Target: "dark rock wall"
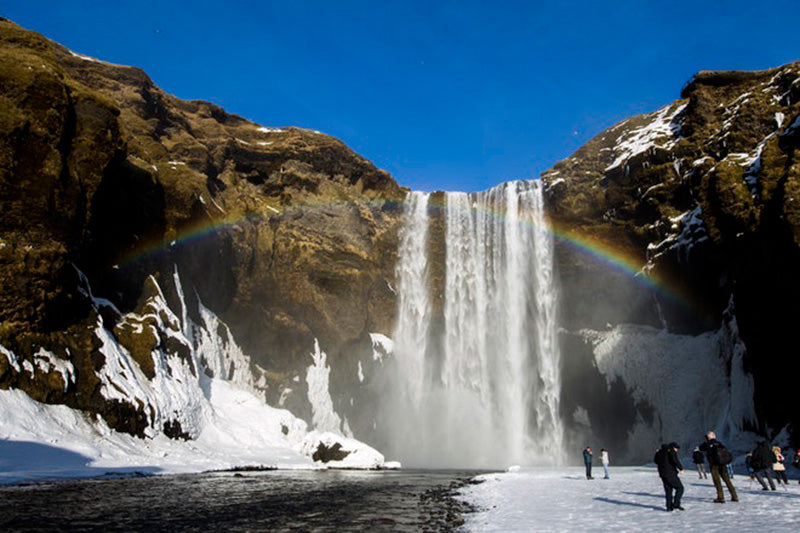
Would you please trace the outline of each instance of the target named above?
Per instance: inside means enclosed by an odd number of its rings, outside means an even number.
[[[82,58],[35,33],[0,20],[0,265],[0,342],[23,360],[31,360],[39,346],[54,352],[78,366],[78,379],[66,393],[14,371],[4,357],[0,357],[0,387],[21,387],[37,398],[102,413],[114,426],[140,434],[139,422],[123,423],[125,406],[104,401],[92,372],[104,364],[91,334],[98,315],[88,294],[110,300],[122,313],[141,308],[146,279],[168,280],[177,266],[190,302],[194,294],[232,328],[236,341],[267,373],[270,399],[275,404],[287,386],[294,390],[287,403],[301,414],[309,410],[301,387],[292,381],[309,366],[314,337],[320,339],[334,367],[354,357],[347,352],[374,331],[389,334],[394,314],[393,276],[396,231],[404,192],[391,177],[328,135],[294,128],[279,130],[262,128],[206,102],[182,101],[163,92],[139,69]],[[128,348],[147,366],[148,342],[127,340]],[[113,331],[117,315],[105,312],[106,327]],[[126,332],[116,330],[124,346]]]
[[[746,367],[754,375],[759,431],[771,436],[788,423],[800,428],[797,410],[792,408],[792,393],[780,376],[796,376],[800,370],[792,323],[800,312],[800,284],[795,273],[800,272],[800,167],[797,160],[800,106],[800,62],[761,72],[701,72],[684,87],[680,99],[665,109],[661,117],[671,117],[663,129],[670,134],[652,137],[649,147],[617,163],[631,134],[658,123],[658,112],[629,119],[596,136],[572,156],[542,175],[548,186],[548,203],[555,226],[648,271],[658,288],[632,282],[629,277],[614,275],[615,269],[578,250],[566,240],[557,245],[557,260],[562,284],[564,325],[574,331],[584,327],[601,329],[608,323],[666,324],[671,332],[694,334],[719,328],[732,297],[740,334],[747,348]]]
[[[101,413],[117,428],[140,434],[142,416],[135,407],[104,401],[93,372],[104,365],[92,330],[99,316],[88,293],[110,300],[121,312],[139,309],[146,299],[146,279],[167,280],[177,267],[194,314],[198,298],[231,327],[236,340],[263,370],[273,404],[291,387],[286,406],[309,419],[303,378],[316,337],[328,354],[335,408],[346,414],[353,396],[368,404],[369,398],[356,391],[355,367],[370,348],[369,331],[391,335],[395,311],[394,268],[404,192],[391,177],[331,137],[303,129],[268,130],[204,101],[182,101],[161,91],[140,69],[89,60],[6,20],[0,21],[0,345],[28,361],[41,346],[74,364],[77,378],[65,391],[57,379],[34,379],[17,371],[0,355],[0,387],[21,387],[35,398]],[[755,377],[758,414],[764,431],[798,421],[789,381],[800,372],[792,329],[800,310],[800,167],[796,158],[800,135],[800,64],[754,73],[700,72],[683,90],[680,100],[661,112],[631,118],[602,133],[544,175],[550,216],[561,237],[555,248],[561,289],[565,349],[585,359],[586,350],[572,333],[626,322],[667,327],[675,333],[695,334],[718,328],[732,297],[749,367]],[[669,138],[622,159],[625,136],[664,119]],[[622,424],[636,415],[649,419],[651,406],[637,405],[618,383],[602,405],[625,414]],[[148,341],[116,329],[120,341],[147,366]],[[600,375],[575,367],[564,383],[589,383],[600,388]],[[644,267],[657,282],[656,287],[632,278],[629,271]],[[118,317],[106,309],[101,317],[112,332]],[[586,247],[602,250],[611,261],[586,253]],[[573,395],[564,404],[568,411],[581,402]],[[433,242],[443,234],[434,216]],[[441,283],[441,272],[432,272],[432,284]]]

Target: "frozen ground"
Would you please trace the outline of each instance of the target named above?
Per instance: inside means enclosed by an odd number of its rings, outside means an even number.
[[[693,470],[686,470],[682,478],[685,489],[682,504],[686,511],[665,512],[663,488],[654,467],[628,467],[612,468],[610,480],[602,480],[602,468],[594,468],[595,480],[585,480],[583,467],[547,468],[513,468],[508,472],[480,476],[485,482],[462,489],[463,497],[483,510],[468,516],[465,529],[471,531],[532,532],[537,531],[738,531],[797,531],[800,523],[800,486],[797,479],[797,471],[790,472],[790,485],[775,492],[762,492],[759,485],[743,475],[736,475],[733,481],[739,495],[739,503],[714,504],[715,490],[710,478],[701,480]]]

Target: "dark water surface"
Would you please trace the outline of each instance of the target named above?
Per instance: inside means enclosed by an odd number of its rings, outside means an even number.
[[[0,487],[0,531],[381,531],[452,531],[460,525],[462,514],[469,511],[469,506],[453,499],[454,490],[465,484],[477,472],[401,471],[283,471],[203,474],[61,481]]]

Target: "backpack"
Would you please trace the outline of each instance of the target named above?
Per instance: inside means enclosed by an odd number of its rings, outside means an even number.
[[[727,448],[722,443],[717,442],[709,448],[709,463],[722,466],[730,464],[733,460],[733,456]]]

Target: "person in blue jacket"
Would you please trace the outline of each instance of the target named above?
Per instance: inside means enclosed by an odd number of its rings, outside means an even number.
[[[592,450],[590,446],[586,446],[583,452],[583,458],[585,466],[586,472],[586,479],[594,479],[592,476],[592,461],[593,455]]]

